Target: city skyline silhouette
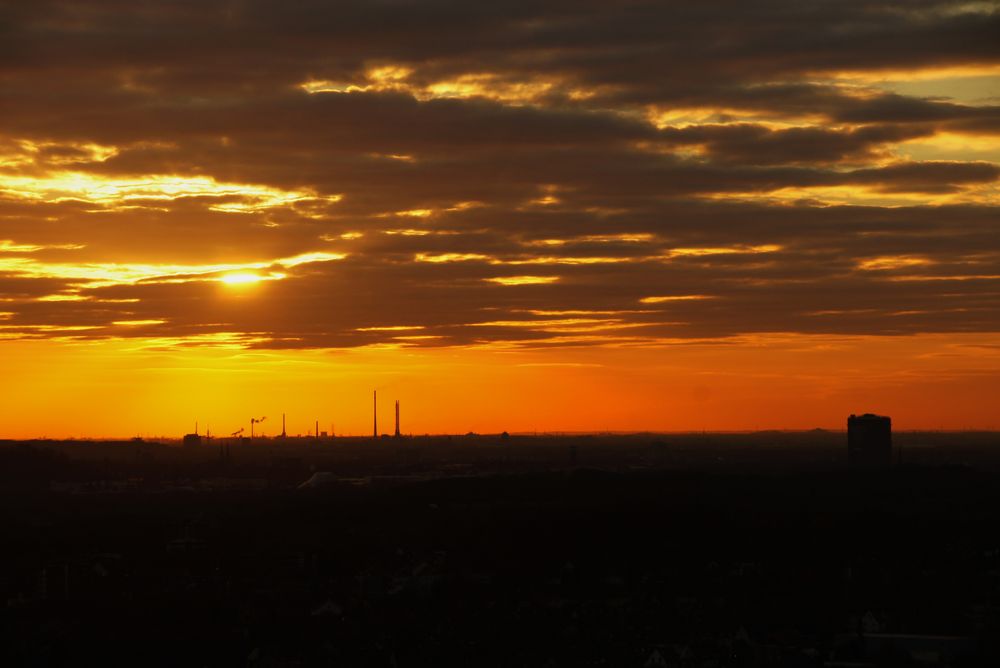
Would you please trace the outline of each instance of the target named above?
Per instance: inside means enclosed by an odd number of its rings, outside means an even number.
[[[0,666],[296,667],[991,668],[1000,665],[1000,65],[1000,0],[576,0],[154,0],[0,2],[0,478]]]

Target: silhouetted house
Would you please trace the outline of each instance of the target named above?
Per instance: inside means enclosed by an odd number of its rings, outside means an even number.
[[[335,473],[329,472],[314,472],[310,478],[304,482],[298,485],[298,489],[316,489],[328,484],[335,483],[337,482],[337,477]]]
[[[891,665],[896,666],[927,666],[992,665],[976,661],[981,651],[974,637],[892,634],[875,632],[856,635],[839,635],[834,641],[826,666],[850,666],[854,667]]]
[[[877,468],[887,468],[891,467],[892,457],[891,418],[884,416],[880,416],[868,413],[861,415],[851,415],[848,419],[848,447],[849,463],[852,468],[872,469]]]
[[[858,630],[859,634],[867,634],[878,633],[881,629],[881,624],[873,613],[869,610],[858,620]]]
[[[188,531],[184,535],[167,543],[168,551],[176,553],[189,553],[200,552],[206,549],[207,545],[206,541],[192,536]]]
[[[312,609],[311,614],[313,616],[332,615],[338,617],[343,615],[343,607],[331,599],[327,598],[322,604]]]
[[[643,665],[646,668],[665,668],[669,665],[666,659],[660,651],[659,649],[653,649]]]
[[[865,635],[862,640],[862,653],[863,659],[884,664],[891,661],[897,665],[945,666],[966,665],[973,665],[972,660],[977,656],[976,645],[973,639],[964,637],[872,633]]]

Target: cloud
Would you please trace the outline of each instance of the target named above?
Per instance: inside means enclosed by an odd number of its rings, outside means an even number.
[[[5,88],[0,150],[0,334],[5,338],[138,339],[157,346],[352,347],[371,345],[545,347],[647,345],[769,332],[860,334],[997,331],[1000,326],[1000,242],[996,227],[999,166],[989,152],[951,152],[948,161],[912,158],[907,143],[959,136],[972,143],[1000,131],[997,100],[949,96],[947,82],[990,80],[1000,72],[1000,10],[996,3],[771,0],[752,4],[730,0],[696,4],[577,2],[277,2],[75,3],[52,0],[4,8],[0,14],[0,72]],[[889,79],[923,82],[918,96],[887,86]]]

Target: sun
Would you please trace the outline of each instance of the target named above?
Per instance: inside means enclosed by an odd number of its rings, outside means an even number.
[[[237,273],[232,273],[224,275],[219,279],[224,283],[231,285],[241,285],[257,283],[265,279],[264,277],[254,273],[246,272],[241,272]]]
[[[265,274],[257,273],[253,271],[234,271],[220,276],[216,279],[228,285],[236,286],[251,285],[265,281],[272,281],[281,280],[287,277],[287,273],[271,271]]]

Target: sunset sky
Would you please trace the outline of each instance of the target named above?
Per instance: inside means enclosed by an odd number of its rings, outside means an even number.
[[[849,0],[711,0],[667,2],[434,0],[415,2],[36,0],[0,6],[0,437],[181,435],[197,421],[224,435],[265,414],[264,432],[274,434],[285,411],[293,434],[333,424],[338,433],[371,433],[371,390],[379,389],[382,427],[391,428],[392,399],[402,400],[404,432],[841,428],[851,412],[889,413],[897,429],[1000,427],[1000,2]]]

